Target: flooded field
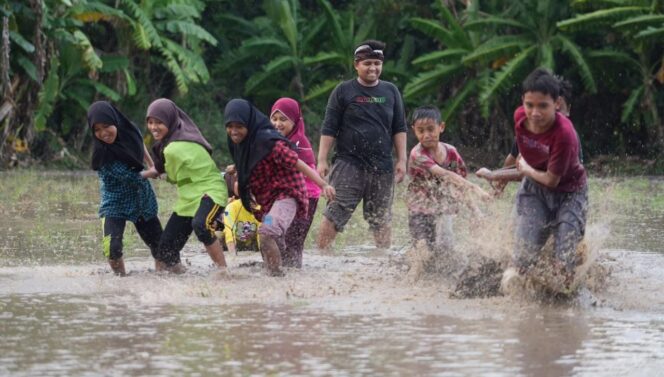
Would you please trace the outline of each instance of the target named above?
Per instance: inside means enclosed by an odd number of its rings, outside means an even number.
[[[227,256],[232,278],[221,278],[210,265],[209,257],[193,239],[183,251],[188,272],[178,277],[154,273],[149,252],[129,225],[124,239],[128,278],[113,277],[100,251],[101,227],[97,217],[98,185],[95,174],[0,173],[0,362],[0,376],[101,375],[157,376],[170,375],[280,375],[597,376],[658,376],[664,366],[664,212],[664,179],[590,179],[591,207],[586,238],[599,271],[584,284],[577,297],[568,302],[554,302],[526,297],[495,297],[483,299],[452,299],[449,276],[426,276],[416,281],[407,278],[403,260],[408,241],[403,195],[398,192],[394,223],[394,247],[383,251],[374,249],[359,214],[338,241],[334,255],[321,255],[308,244],[303,270],[289,270],[284,278],[267,278],[256,263],[261,257],[252,251]],[[507,256],[511,247],[510,220],[514,188],[504,196],[488,206],[482,220],[461,218],[455,223],[460,255],[471,250],[499,258]],[[164,182],[156,182],[162,221],[166,220],[176,192]],[[316,221],[311,234],[317,233]]]

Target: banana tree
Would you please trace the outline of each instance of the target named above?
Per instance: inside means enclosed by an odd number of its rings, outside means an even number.
[[[572,36],[557,27],[557,22],[570,16],[572,11],[568,4],[553,0],[526,0],[512,3],[500,14],[487,16],[465,23],[465,28],[469,30],[482,31],[489,27],[498,32],[484,41],[472,52],[463,56],[462,61],[465,64],[479,63],[491,68],[490,78],[481,89],[480,98],[483,114],[488,115],[490,106],[497,96],[510,88],[517,87],[533,67],[545,67],[555,72],[560,66],[560,61],[564,58],[569,60],[573,69],[566,74],[579,75],[586,92],[595,93],[598,88],[588,58],[588,51],[577,44]]]
[[[618,33],[622,39],[620,49],[606,49],[592,53],[591,56],[599,60],[610,61],[621,66],[624,71],[633,73],[639,80],[628,80],[630,93],[623,105],[621,123],[635,122],[651,126],[654,134],[654,144],[660,151],[664,149],[664,125],[662,121],[661,107],[664,100],[664,96],[657,86],[664,85],[664,48],[661,42],[664,35],[664,4],[657,0],[617,0],[609,2],[574,1],[573,5],[586,11],[572,18],[558,22],[557,26],[563,30],[602,30],[606,32]]]

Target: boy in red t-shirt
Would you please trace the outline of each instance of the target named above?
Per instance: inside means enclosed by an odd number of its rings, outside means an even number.
[[[408,163],[408,173],[411,179],[408,189],[407,203],[409,216],[409,227],[414,245],[420,240],[425,240],[429,248],[436,253],[443,251],[451,251],[453,244],[452,218],[462,206],[469,206],[475,211],[480,211],[465,195],[465,190],[470,190],[475,194],[488,200],[489,195],[476,185],[466,180],[467,170],[464,162],[456,148],[438,140],[446,127],[437,108],[426,105],[415,110],[412,116],[412,128],[419,142],[411,151]]]
[[[558,271],[564,275],[566,288],[570,286],[573,280],[576,263],[576,249],[584,234],[588,201],[587,194],[586,172],[579,158],[579,141],[571,121],[563,115],[556,111],[560,90],[560,83],[551,73],[544,69],[536,69],[526,79],[523,84],[522,104],[514,113],[516,140],[520,154],[516,162],[518,170],[525,178],[517,194],[516,203],[517,216],[515,234],[516,239],[512,262],[519,274],[525,274],[538,258],[547,239],[552,235],[554,239],[554,251]]]

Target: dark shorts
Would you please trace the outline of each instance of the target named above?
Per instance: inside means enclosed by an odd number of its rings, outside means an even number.
[[[514,266],[526,268],[536,262],[548,238],[553,235],[555,257],[565,264],[566,268],[571,271],[576,265],[576,249],[578,244],[583,238],[585,231],[587,208],[588,204],[587,187],[579,191],[570,193],[560,192],[553,192],[526,178],[523,181],[516,198],[516,209],[517,213],[515,233],[515,246],[513,260]]]
[[[337,159],[332,166],[329,176],[329,181],[336,191],[336,199],[328,204],[323,215],[334,224],[337,231],[341,232],[353,213],[360,201],[363,201],[363,212],[364,218],[369,224],[371,230],[376,230],[382,226],[390,223],[392,215],[392,205],[394,194],[394,173],[376,173],[368,172],[348,162]]]

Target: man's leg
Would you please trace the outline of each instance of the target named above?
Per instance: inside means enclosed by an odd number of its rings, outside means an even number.
[[[350,163],[342,160],[337,160],[332,167],[329,177],[329,182],[335,189],[336,193],[336,197],[334,201],[328,203],[323,214],[323,219],[320,226],[317,241],[319,249],[328,251],[338,232],[342,231],[357,206],[364,195],[365,181],[366,174],[360,168],[356,167]]]
[[[366,173],[369,177],[364,188],[363,203],[363,214],[373,233],[375,242],[377,248],[388,249],[391,245],[391,230],[392,206],[394,194],[394,173],[376,174]]]

